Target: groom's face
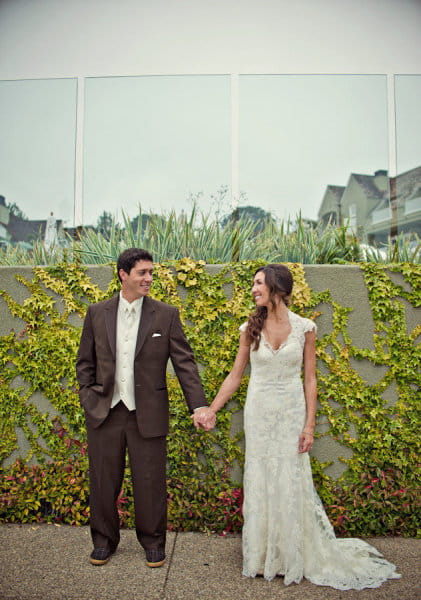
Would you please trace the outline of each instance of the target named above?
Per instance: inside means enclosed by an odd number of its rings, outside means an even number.
[[[121,287],[123,296],[129,303],[141,297],[147,296],[149,293],[153,277],[153,263],[145,260],[138,260],[129,272],[131,273],[127,273],[122,269],[120,269],[119,274],[121,278]]]

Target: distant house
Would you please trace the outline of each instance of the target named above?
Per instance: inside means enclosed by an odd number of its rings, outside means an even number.
[[[318,214],[320,221],[336,224],[347,223],[354,232],[363,240],[369,243],[378,242],[384,242],[400,233],[415,233],[421,237],[421,166],[389,179],[387,170],[378,170],[373,175],[351,174],[345,187],[328,185],[325,192]]]
[[[27,220],[21,219],[13,214],[10,214],[10,218],[8,227],[8,231],[10,235],[10,242],[14,244],[18,244],[30,247],[38,240],[44,240],[46,231],[47,220]],[[62,220],[56,220],[57,234],[57,238],[62,237],[62,231],[63,229]]]
[[[0,195],[0,245],[4,245],[8,243],[14,245],[20,245],[26,248],[30,249],[37,240],[45,240],[47,224],[47,220],[35,220],[23,219],[12,212],[6,204],[5,197]],[[56,238],[60,245],[65,237],[64,233],[62,220],[55,220]]]
[[[9,210],[6,206],[5,197],[0,195],[0,246],[4,246],[9,240],[10,236],[8,232],[9,216]]]
[[[339,225],[342,221],[342,197],[346,187],[342,186],[328,185],[319,210],[319,220],[322,220],[325,224],[330,223],[334,225]]]

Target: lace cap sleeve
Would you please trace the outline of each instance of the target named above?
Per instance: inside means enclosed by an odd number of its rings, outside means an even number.
[[[303,320],[303,332],[306,333],[310,331],[314,331],[317,335],[317,325],[312,320],[305,318]]]
[[[247,322],[244,322],[244,323],[240,325],[239,329],[241,333],[242,333],[246,332],[247,328]]]

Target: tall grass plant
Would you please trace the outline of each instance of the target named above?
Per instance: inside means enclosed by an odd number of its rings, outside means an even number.
[[[365,261],[378,263],[421,262],[421,243],[417,235],[407,236],[400,235],[396,240],[377,246],[367,246],[360,241],[346,224],[340,227],[320,223],[315,227],[309,226],[299,215],[295,221],[276,223],[272,220],[264,221],[261,229],[255,232],[256,223],[246,216],[223,227],[217,219],[201,212],[193,205],[190,214],[171,212],[163,215],[149,214],[144,227],[135,227],[130,219],[123,212],[123,226],[117,225],[114,220],[108,234],[100,233],[90,228],[82,228],[78,233],[78,239],[67,238],[65,248],[54,246],[47,250],[43,242],[38,240],[30,250],[8,244],[0,250],[0,265],[42,265],[63,262],[80,262],[84,264],[104,264],[115,261],[121,251],[129,247],[143,247],[149,250],[158,262],[186,257],[211,263],[222,264],[233,261],[260,259],[270,262],[298,262],[304,264],[333,264]],[[140,210],[137,223],[142,223],[142,214]]]

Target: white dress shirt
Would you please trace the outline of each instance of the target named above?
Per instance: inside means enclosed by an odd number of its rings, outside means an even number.
[[[120,296],[117,314],[116,349],[116,362],[114,392],[111,407],[112,408],[121,400],[130,411],[135,410],[134,375],[134,364],[135,350],[143,301],[143,297],[135,300],[131,303],[124,299],[120,290]]]

